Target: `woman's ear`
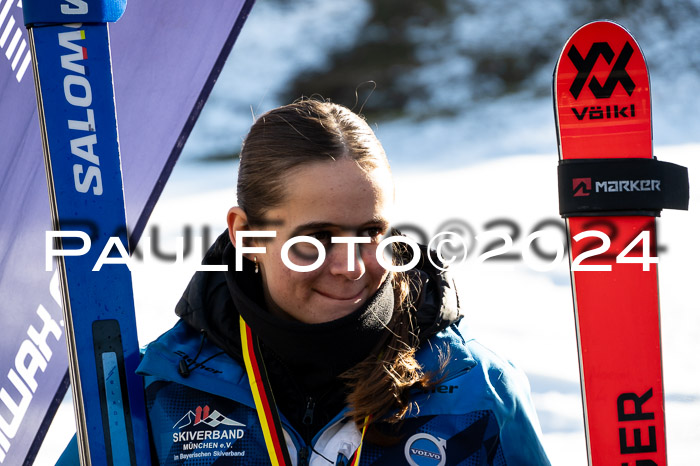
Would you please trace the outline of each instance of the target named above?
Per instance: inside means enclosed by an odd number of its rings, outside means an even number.
[[[246,214],[241,207],[235,206],[228,210],[227,219],[228,231],[231,242],[235,248],[236,247],[240,246],[236,244],[236,231],[249,230],[249,226]]]

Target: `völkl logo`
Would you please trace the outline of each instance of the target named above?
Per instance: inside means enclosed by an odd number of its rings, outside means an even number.
[[[578,98],[587,82],[589,88],[597,99],[610,98],[616,86],[619,82],[630,97],[637,86],[625,69],[634,52],[633,47],[627,41],[620,52],[607,78],[603,84],[594,76],[590,76],[597,61],[600,56],[609,64],[614,60],[616,54],[607,42],[597,42],[592,45],[585,58],[581,55],[576,46],[572,45],[567,55],[576,68],[578,72],[569,90],[574,98]]]

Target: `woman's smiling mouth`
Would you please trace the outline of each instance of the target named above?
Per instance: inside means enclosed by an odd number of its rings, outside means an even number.
[[[326,298],[338,301],[346,301],[353,302],[360,301],[363,297],[365,289],[363,289],[353,295],[349,294],[339,293],[339,294],[324,292],[317,290],[315,290],[317,293]]]

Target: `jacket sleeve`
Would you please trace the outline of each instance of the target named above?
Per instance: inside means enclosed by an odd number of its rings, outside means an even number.
[[[504,458],[507,466],[546,466],[551,465],[542,444],[542,433],[531,396],[529,383],[524,373],[509,362],[502,359],[473,340],[469,345],[471,351],[481,362],[474,370],[482,372],[486,386],[484,392],[486,397],[491,399],[486,402],[492,405],[498,419],[500,430],[500,439]]]

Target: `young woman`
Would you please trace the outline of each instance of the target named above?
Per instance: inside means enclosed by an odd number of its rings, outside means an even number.
[[[224,270],[196,273],[176,309],[180,322],[148,347],[139,370],[145,377],[152,442],[160,464],[331,465],[355,464],[398,465],[548,465],[540,440],[540,432],[525,375],[463,333],[457,292],[449,276],[431,264],[424,248],[411,270],[389,272],[414,258],[415,251],[394,248],[391,260],[376,252],[381,241],[389,234],[394,187],[384,150],[365,121],[342,106],[314,100],[304,100],[266,112],[255,122],[242,147],[238,181],[238,205],[228,211],[228,231],[221,235],[204,258],[204,264],[223,266]]]

